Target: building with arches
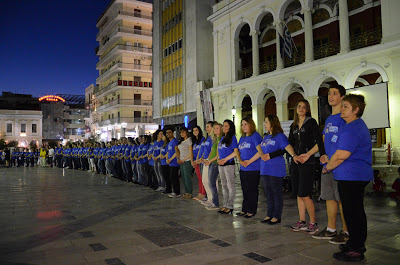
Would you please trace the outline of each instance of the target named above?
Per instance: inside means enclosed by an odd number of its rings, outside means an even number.
[[[243,115],[251,115],[262,133],[263,118],[269,113],[276,113],[282,122],[293,119],[295,101],[305,97],[310,103],[313,117],[322,125],[329,112],[327,101],[328,86],[335,84],[343,85],[346,89],[384,82],[388,83],[391,129],[378,129],[378,142],[374,147],[383,148],[391,139],[394,150],[394,160],[399,163],[400,141],[400,113],[397,109],[400,101],[400,55],[400,0],[273,0],[269,1],[255,0],[248,1],[240,0],[220,0],[213,7],[213,14],[207,18],[213,24],[214,70],[213,85],[210,89],[215,118],[218,122],[232,117],[232,108],[236,109],[235,122],[238,129]],[[291,58],[281,55],[280,38],[286,26],[293,37],[293,52]],[[202,112],[198,111],[198,123],[201,124]],[[202,108],[198,100],[198,109]]]

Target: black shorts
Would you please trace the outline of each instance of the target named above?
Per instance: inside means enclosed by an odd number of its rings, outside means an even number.
[[[315,165],[313,164],[297,164],[293,162],[292,164],[291,162],[291,173],[292,189],[292,193],[298,196],[299,197],[305,197],[309,196],[311,197],[313,191],[313,187],[315,176]]]

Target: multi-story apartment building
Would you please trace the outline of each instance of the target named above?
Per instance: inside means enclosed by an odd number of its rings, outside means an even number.
[[[98,88],[94,94],[97,106],[95,110],[101,119],[94,125],[100,130],[103,140],[125,136],[136,136],[150,130],[157,129],[157,125],[153,125],[152,93],[152,1],[134,0],[113,0],[97,21],[98,33],[96,39],[100,44],[95,53],[100,57],[96,67],[99,71],[99,76],[96,81]]]
[[[375,153],[384,150],[385,144],[391,140],[394,147],[394,159],[399,162],[400,140],[400,112],[396,110],[400,99],[400,22],[400,1],[394,0],[252,0],[222,0],[213,5],[213,14],[207,18],[213,24],[214,68],[213,86],[210,90],[216,119],[221,121],[232,116],[232,108],[236,113],[235,123],[238,130],[242,116],[252,115],[262,133],[264,116],[269,113],[276,113],[282,122],[293,118],[295,104],[298,99],[305,98],[309,101],[312,109],[312,116],[322,124],[324,120],[324,110],[328,88],[331,84],[342,84],[346,89],[387,82],[389,97],[391,129],[377,129],[377,141],[374,149]],[[280,39],[284,32],[286,26],[293,39],[293,57],[281,56]]]
[[[206,0],[199,1],[193,0],[158,0],[154,2],[154,46],[153,61],[154,103],[153,101],[154,118],[157,123],[163,125],[173,125],[178,126],[189,123],[196,124],[197,110],[197,101],[200,99],[196,95],[198,88],[212,84],[213,68],[212,24],[207,21],[207,17],[212,14],[212,6],[216,1]]]
[[[89,112],[85,108],[85,95],[75,95],[57,94],[65,100],[64,105],[64,141],[75,141],[79,140],[81,141],[85,139],[86,128],[85,125],[85,118],[89,118]]]

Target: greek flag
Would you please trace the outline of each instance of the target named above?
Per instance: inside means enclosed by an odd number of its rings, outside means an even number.
[[[293,50],[293,46],[294,42],[288,29],[286,25],[285,24],[283,36],[279,35],[280,41],[280,48],[281,56],[283,59],[285,55],[291,59],[292,57]],[[294,48],[296,49],[295,45]]]

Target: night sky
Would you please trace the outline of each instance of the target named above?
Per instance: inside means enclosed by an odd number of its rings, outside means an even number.
[[[94,83],[98,74],[96,67],[99,58],[95,55],[95,49],[98,45],[96,38],[97,31],[96,22],[111,0],[0,0],[0,92],[5,91],[16,93],[32,94],[36,96],[61,93],[66,94],[83,94],[86,87]]]

